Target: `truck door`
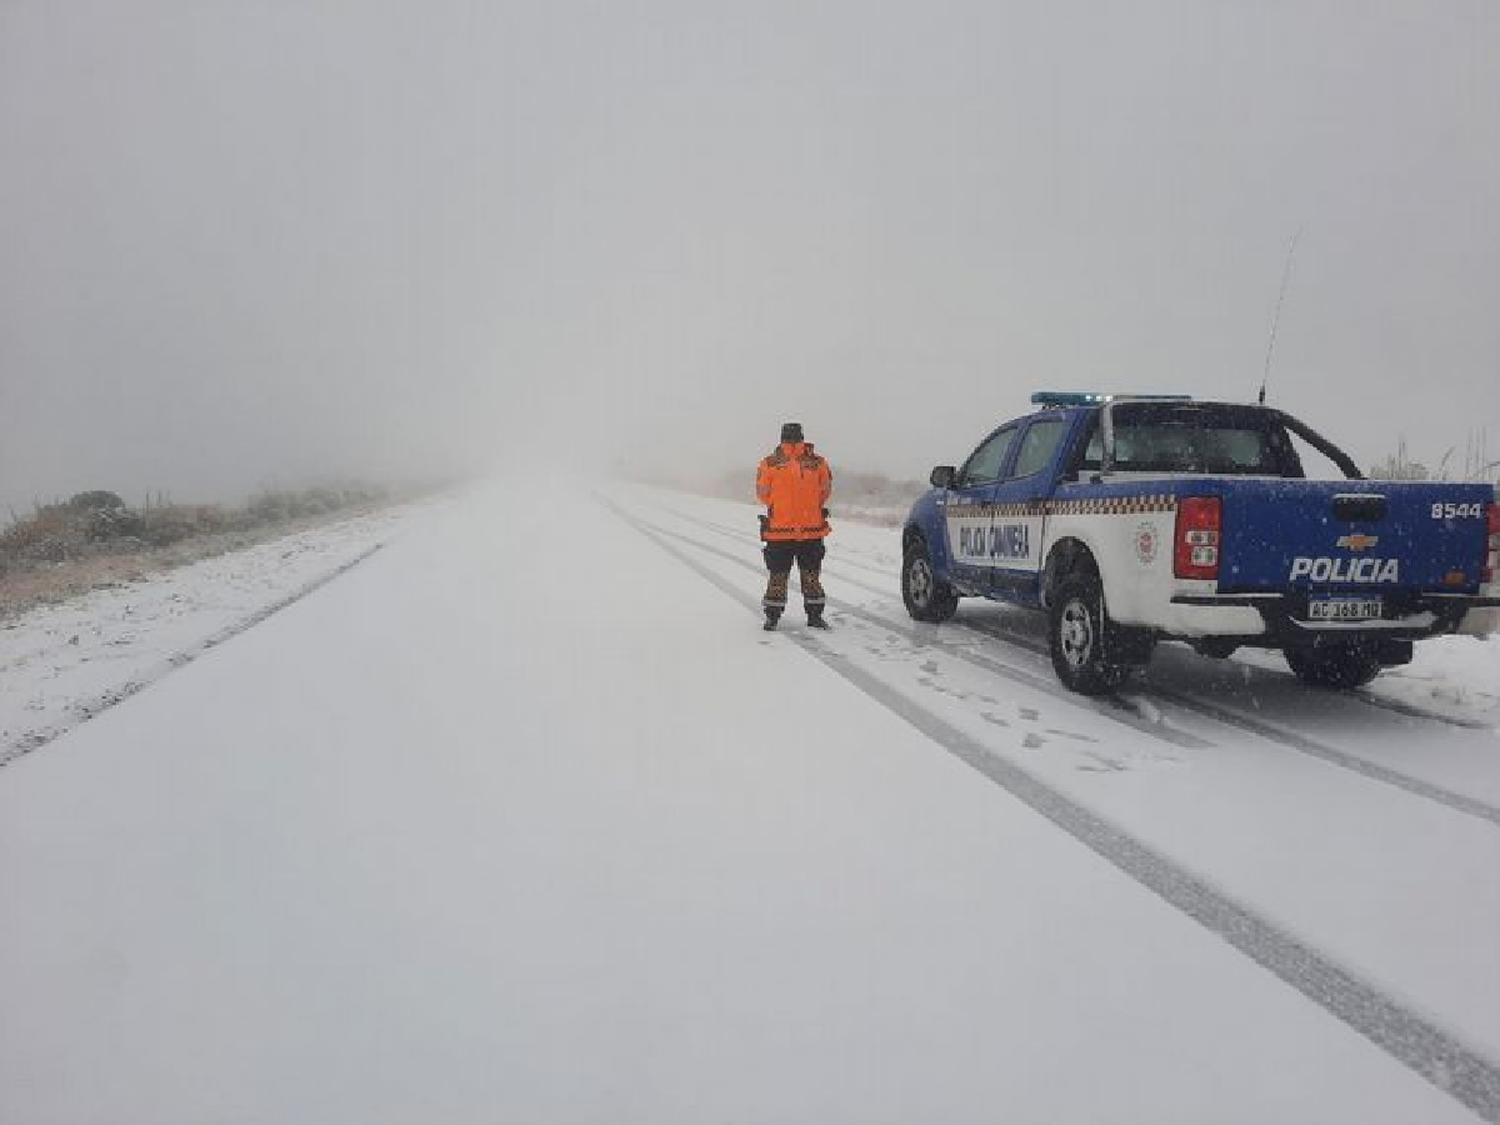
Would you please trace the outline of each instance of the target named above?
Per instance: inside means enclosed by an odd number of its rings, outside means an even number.
[[[980,444],[961,467],[945,499],[944,519],[953,577],[958,583],[975,593],[987,593],[990,588],[990,573],[993,563],[990,548],[993,497],[1020,427],[1020,423],[1012,423],[993,433]]]
[[[990,544],[992,564],[990,574],[992,594],[1010,600],[1032,603],[1038,601],[1046,504],[1056,485],[1054,467],[1060,445],[1070,429],[1069,418],[1058,416],[1037,416],[1028,422],[1017,443],[1017,453],[992,494]]]

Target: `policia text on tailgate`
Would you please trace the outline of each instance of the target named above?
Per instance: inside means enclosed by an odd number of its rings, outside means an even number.
[[[914,504],[903,530],[902,590],[907,609],[918,621],[941,622],[953,614],[961,596],[980,596],[1036,607],[1048,613],[1051,657],[1058,676],[1069,688],[1090,694],[1108,691],[1149,658],[1157,640],[1183,640],[1206,655],[1224,657],[1241,645],[1281,649],[1294,673],[1308,683],[1344,688],[1365,684],[1384,667],[1410,661],[1414,641],[1443,633],[1500,631],[1500,507],[1489,484],[1365,481],[1353,461],[1329,441],[1283,412],[1262,406],[1192,401],[1185,397],[1038,393],[1036,412],[998,426],[959,465],[932,470],[932,489]],[[1319,480],[1309,475],[1320,462],[1330,466]]]

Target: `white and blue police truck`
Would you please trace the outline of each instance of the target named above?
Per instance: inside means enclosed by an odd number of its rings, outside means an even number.
[[[1364,685],[1386,667],[1410,661],[1416,640],[1449,633],[1500,632],[1500,505],[1490,484],[1366,480],[1350,457],[1312,429],[1276,408],[1166,396],[1039,393],[1031,397],[1038,410],[993,429],[960,466],[940,465],[904,524],[901,584],[906,607],[919,622],[943,622],[953,615],[961,597],[983,597],[1035,607],[1048,613],[1050,657],[1061,681],[1075,691],[1095,695],[1114,689],[1165,640],[1185,641],[1205,656],[1226,657],[1241,645],[1280,649],[1294,673],[1308,683],[1337,689]]]

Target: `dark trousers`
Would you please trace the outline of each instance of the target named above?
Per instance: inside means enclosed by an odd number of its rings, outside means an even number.
[[[822,539],[793,541],[774,541],[766,543],[763,554],[769,576],[762,606],[778,613],[786,607],[790,573],[794,560],[798,567],[804,607],[812,617],[822,613],[826,598],[820,582],[821,563],[826,553]]]

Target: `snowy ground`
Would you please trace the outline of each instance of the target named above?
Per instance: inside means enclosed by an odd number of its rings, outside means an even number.
[[[0,624],[0,765],[46,742],[240,631],[375,551],[417,513],[432,505],[411,505],[347,519],[116,586],[96,590],[66,602],[40,607]]]
[[[0,772],[0,1122],[260,1122],[1453,1122],[1500,1119],[1500,646],[1457,640],[1429,645],[1412,667],[1353,697],[1312,692],[1260,657],[1216,663],[1170,646],[1119,701],[1088,702],[1057,687],[1030,615],[971,602],[945,627],[913,626],[899,605],[895,532],[841,523],[829,545],[834,634],[760,633],[753,507],[635,487],[503,486],[421,514],[421,526],[301,598],[291,595],[362,556],[391,530],[319,540],[299,571],[232,603],[196,583],[201,612],[154,592],[129,665],[102,661],[127,617],[113,602],[0,633],[0,729],[33,748]],[[81,725],[68,706],[150,679],[152,684]],[[242,587],[266,573],[248,554],[229,565]],[[86,643],[101,658],[55,663]]]

